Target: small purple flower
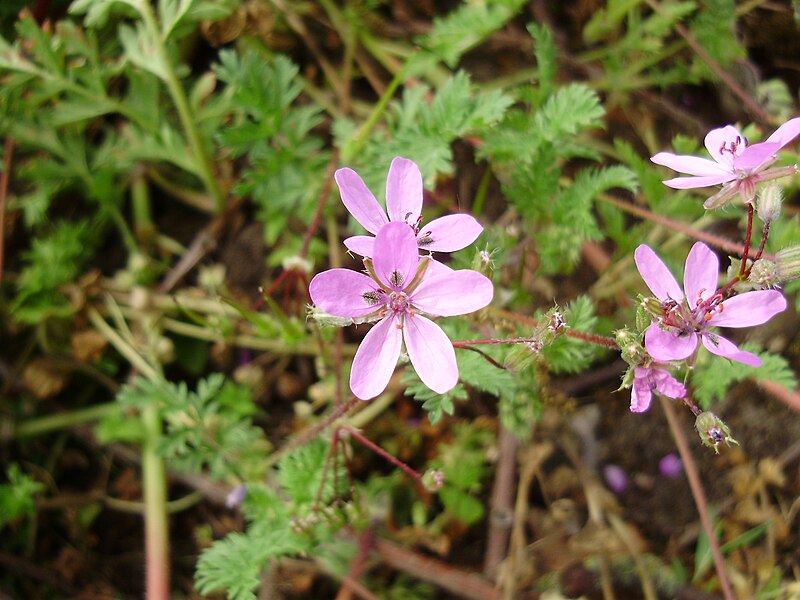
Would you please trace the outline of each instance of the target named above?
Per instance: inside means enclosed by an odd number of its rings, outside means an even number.
[[[405,223],[393,222],[382,226],[374,239],[373,258],[365,260],[370,276],[347,269],[333,269],[317,274],[310,283],[309,290],[313,302],[321,309],[335,316],[350,318],[373,316],[379,321],[367,334],[356,352],[351,370],[350,387],[354,395],[363,400],[374,398],[385,389],[394,370],[404,341],[411,362],[423,383],[438,393],[445,393],[454,387],[459,377],[453,345],[440,327],[419,313],[437,316],[450,316],[466,314],[486,307],[493,297],[492,282],[477,271],[465,270],[436,272],[432,274],[425,273],[430,257],[420,259],[415,233]]]
[[[686,395],[686,388],[663,368],[652,365],[647,367],[643,366],[634,367],[634,381],[631,388],[631,399],[630,410],[637,413],[646,411],[650,406],[652,398],[652,392],[656,391],[671,399],[680,399]]]
[[[247,488],[245,484],[241,484],[230,491],[227,495],[225,500],[225,504],[227,508],[233,508],[237,507],[242,504],[247,495]]]
[[[719,259],[705,244],[699,242],[694,244],[686,260],[683,291],[667,267],[649,246],[641,244],[635,251],[635,262],[643,279],[660,304],[654,314],[655,320],[645,332],[645,346],[649,355],[657,361],[664,362],[685,359],[694,353],[698,345],[698,337],[710,352],[755,367],[760,366],[762,361],[753,353],[742,351],[727,339],[711,331],[713,327],[745,327],[763,324],[775,315],[786,309],[787,303],[783,295],[775,290],[760,290],[747,292],[726,299],[717,290],[719,271]]]
[[[603,476],[609,488],[617,494],[622,494],[628,489],[628,478],[624,469],[618,465],[614,464],[608,464],[603,467]]]
[[[334,176],[338,186],[343,203],[356,220],[369,232],[374,235],[388,222],[404,222],[414,230],[418,247],[429,252],[452,252],[462,249],[476,240],[483,228],[475,218],[466,214],[454,214],[440,217],[421,227],[421,212],[423,201],[423,180],[419,167],[410,159],[395,157],[390,165],[386,186],[386,202],[388,216],[359,175],[349,167],[337,170]],[[375,238],[368,236],[353,236],[344,241],[346,247],[351,251],[362,256],[372,257]],[[428,267],[440,271],[441,263],[434,262]]]
[[[777,159],[776,153],[800,134],[800,117],[787,121],[763,142],[749,145],[747,139],[732,125],[712,130],[705,137],[705,146],[713,159],[662,152],[651,157],[652,162],[689,175],[666,180],[662,183],[677,190],[725,184],[721,190],[706,201],[703,206],[708,209],[722,207],[739,191],[744,202],[750,202],[754,196],[756,183],[795,173],[796,167],[766,171]]]
[[[669,478],[675,478],[682,474],[683,470],[683,465],[681,460],[675,453],[670,453],[661,458],[659,462],[659,470],[662,475]]]

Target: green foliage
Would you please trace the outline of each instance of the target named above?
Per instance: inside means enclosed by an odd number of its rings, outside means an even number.
[[[396,156],[403,156],[414,160],[422,170],[428,185],[432,185],[439,173],[453,173],[452,142],[467,135],[482,135],[501,119],[513,99],[500,91],[481,91],[472,84],[467,74],[460,71],[448,79],[436,90],[432,100],[428,101],[433,92],[426,84],[406,88],[400,101],[393,102],[386,116],[386,127],[368,138],[358,154],[352,157],[352,167],[357,170],[371,189],[378,190],[383,188],[389,163]],[[342,155],[349,155],[355,132],[354,124],[346,120],[337,120],[334,124],[336,143],[342,150]]]
[[[527,28],[535,43],[535,51],[538,71],[537,76],[538,86],[535,91],[538,101],[533,104],[538,105],[552,94],[555,85],[557,65],[556,58],[556,50],[555,41],[551,30],[544,25],[534,23],[530,23]]]
[[[285,526],[273,528],[252,526],[244,533],[231,533],[225,539],[215,542],[212,547],[204,551],[198,562],[196,577],[197,590],[204,594],[210,594],[224,591],[230,600],[253,600],[257,597],[254,591],[260,586],[262,579],[262,572],[271,558],[297,554],[305,551],[305,545]]]
[[[265,240],[272,246],[283,236],[287,245],[290,241],[288,227],[298,219],[304,228],[311,221],[323,183],[324,166],[329,160],[329,152],[322,151],[323,141],[312,132],[321,120],[320,109],[314,105],[303,105],[296,102],[302,90],[297,67],[286,57],[279,55],[269,58],[252,51],[240,56],[232,50],[220,52],[220,62],[215,71],[220,80],[227,84],[236,121],[220,133],[220,140],[235,157],[245,156],[249,161],[235,190],[238,195],[250,195],[259,208],[259,218],[265,223]],[[291,250],[274,252],[269,261],[276,266]]]
[[[593,211],[593,203],[598,194],[613,188],[621,188],[634,192],[637,188],[637,177],[633,171],[621,165],[598,168],[585,168],[576,174],[571,184],[563,180],[562,165],[567,159],[575,157],[598,158],[592,145],[581,140],[579,133],[600,125],[604,110],[596,94],[584,84],[570,84],[556,90],[544,100],[538,110],[533,105],[527,110],[515,108],[508,111],[504,120],[486,135],[477,156],[492,160],[506,196],[512,204],[536,229],[542,272],[547,273],[564,273],[572,271],[579,259],[583,241],[600,239],[603,235]],[[542,100],[540,90],[526,94]],[[546,33],[533,29],[539,37],[546,40]]]
[[[5,472],[9,483],[0,484],[0,530],[8,524],[24,516],[32,516],[35,511],[35,496],[45,491],[45,486],[23,472],[17,464],[10,464]]]
[[[25,265],[17,281],[17,294],[11,309],[15,319],[22,323],[34,324],[54,316],[63,317],[72,313],[74,309],[67,296],[60,291],[59,287],[77,279],[83,267],[91,257],[91,252],[94,241],[89,223],[84,220],[76,223],[64,222],[59,223],[50,235],[33,240],[31,249],[22,255]]]
[[[159,452],[175,468],[196,473],[205,469],[213,480],[249,480],[264,472],[268,446],[261,429],[254,426],[249,418],[254,412],[253,400],[248,389],[225,380],[222,375],[216,374],[199,381],[196,392],[190,392],[185,383],[176,384],[162,380],[154,382],[141,377],[123,388],[117,396],[123,408],[141,409],[155,403],[165,424],[165,432],[160,442]],[[113,435],[115,431],[107,429],[107,435]],[[124,435],[127,430],[119,430],[119,435]]]
[[[492,33],[500,28],[524,6],[525,0],[474,0],[464,3],[444,17],[434,19],[432,32],[416,40],[418,44],[451,67],[455,67],[463,54],[475,46]]]
[[[439,456],[431,463],[431,468],[443,470],[445,477],[445,485],[438,493],[447,511],[455,518],[467,524],[473,524],[484,516],[484,505],[475,495],[481,491],[482,481],[489,475],[489,467],[487,459],[487,449],[494,440],[494,433],[479,429],[469,424],[463,423],[454,426],[452,442],[438,445]]]
[[[762,359],[763,363],[761,367],[751,367],[707,352],[702,354],[702,359],[698,361],[691,379],[694,390],[694,396],[700,406],[704,409],[709,409],[713,403],[723,399],[732,385],[736,382],[746,379],[753,379],[757,381],[772,381],[793,390],[797,388],[797,377],[787,360],[780,356],[761,351],[754,345],[745,343],[740,345],[741,349],[755,353]]]
[[[247,600],[256,598],[255,591],[261,581],[261,573],[271,558],[314,553],[329,553],[330,549],[324,550],[334,532],[346,522],[356,520],[353,504],[329,503],[334,497],[334,482],[347,481],[340,465],[330,464],[336,460],[329,452],[330,444],[320,439],[315,439],[285,456],[279,463],[275,474],[276,488],[258,483],[248,484],[246,497],[242,509],[249,523],[246,533],[232,533],[203,552],[197,565],[196,584],[201,593],[225,592],[230,599]]]
[[[706,52],[723,68],[728,67],[734,60],[744,58],[747,54],[740,42],[734,29],[736,5],[735,0],[702,0],[703,10],[697,12],[691,21],[689,27],[691,32]],[[697,57],[694,61],[692,66],[694,71],[705,78],[717,78],[715,74],[708,64]]]
[[[571,271],[578,263],[583,242],[589,240],[599,240],[603,238],[603,233],[593,211],[594,199],[601,193],[613,188],[621,188],[635,193],[637,186],[637,177],[629,168],[619,165],[597,169],[584,169],[579,172],[571,186],[562,188],[554,204],[551,215],[552,223],[542,231],[538,239],[541,268],[544,273],[562,273]]]
[[[423,410],[427,411],[429,421],[433,424],[438,423],[445,414],[452,416],[455,412],[455,401],[468,399],[468,393],[460,383],[444,394],[438,394],[423,384],[413,369],[409,367],[403,379],[405,386],[405,395],[409,396],[422,403]]]

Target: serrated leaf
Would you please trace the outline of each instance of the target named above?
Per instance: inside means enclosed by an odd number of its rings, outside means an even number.
[[[124,24],[119,27],[119,38],[127,58],[135,65],[155,75],[166,82],[167,76],[167,68],[156,49],[156,42],[152,40],[149,33],[141,22],[137,22],[135,28]]]

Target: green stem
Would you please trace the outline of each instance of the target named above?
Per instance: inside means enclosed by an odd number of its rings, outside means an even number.
[[[68,412],[28,420],[21,423],[13,429],[12,438],[18,438],[36,436],[98,420],[119,410],[119,406],[115,401]]]
[[[142,450],[142,467],[145,509],[146,567],[146,580],[147,598],[155,600],[166,600],[170,597],[169,568],[169,532],[167,514],[166,471],[163,461],[157,453],[162,427],[158,409],[154,402],[142,409],[141,416],[145,434]]]
[[[146,247],[150,247],[155,240],[156,234],[156,229],[152,219],[152,215],[150,197],[147,180],[143,168],[139,167],[134,170],[131,188],[131,198],[134,227],[134,231],[139,243]]]
[[[416,57],[416,52],[408,58],[402,68],[399,70],[390,83],[385,92],[377,102],[374,109],[357,133],[351,143],[346,145],[342,150],[342,160],[344,164],[351,162],[355,156],[357,156],[365,144],[372,131],[382,117],[389,103],[394,96],[398,88],[405,79],[408,72]]]
[[[470,212],[475,216],[479,216],[481,214],[487,197],[489,186],[491,182],[492,170],[488,163],[487,166],[483,173],[478,185],[472,207]]]
[[[154,14],[149,1],[143,0],[138,3],[138,8],[147,29],[152,39],[157,57],[163,68],[164,81],[173,101],[183,128],[186,134],[193,154],[195,165],[208,193],[212,196],[216,212],[221,213],[224,208],[224,196],[217,180],[214,175],[211,161],[205,150],[200,134],[193,117],[186,94],[171,63]]]

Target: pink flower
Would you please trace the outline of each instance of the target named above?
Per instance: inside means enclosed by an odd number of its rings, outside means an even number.
[[[789,120],[782,125],[762,143],[748,145],[747,139],[734,127],[730,125],[710,131],[705,138],[705,145],[713,160],[705,158],[661,152],[650,158],[652,162],[691,176],[679,177],[663,181],[667,186],[677,189],[696,188],[724,184],[723,188],[704,203],[705,209],[718,208],[728,202],[738,191],[744,202],[750,202],[754,196],[756,183],[795,173],[796,166],[766,171],[777,159],[776,153],[800,134],[800,117]]]
[[[423,198],[423,182],[420,170],[414,162],[405,158],[397,157],[392,160],[387,177],[386,190],[386,201],[388,216],[359,175],[350,168],[336,170],[335,177],[343,202],[350,213],[367,231],[375,235],[382,226],[389,222],[405,222],[415,231],[418,248],[431,252],[451,252],[459,250],[475,241],[483,229],[475,218],[466,214],[454,214],[435,219],[424,227],[420,227]],[[368,236],[353,236],[344,241],[346,247],[351,251],[362,256],[372,257],[375,238]],[[440,263],[433,262],[431,268],[442,267]]]
[[[492,300],[493,290],[491,281],[476,271],[462,270],[431,274],[423,273],[431,260],[427,257],[420,259],[415,235],[412,229],[400,222],[391,222],[380,228],[374,240],[372,260],[364,259],[371,276],[345,269],[333,269],[317,274],[310,283],[309,290],[313,302],[321,309],[335,316],[353,318],[374,315],[379,321],[366,335],[355,355],[350,376],[350,388],[354,395],[364,401],[375,397],[385,389],[394,370],[404,341],[411,362],[423,383],[438,393],[445,393],[454,387],[458,379],[458,370],[453,345],[441,328],[420,313],[438,316],[462,315],[484,308]]]
[[[777,290],[762,290],[746,292],[726,299],[717,290],[719,271],[719,259],[705,244],[699,242],[694,244],[686,260],[683,291],[666,266],[650,247],[641,244],[635,251],[635,261],[640,274],[651,291],[661,303],[652,314],[656,319],[645,332],[645,346],[651,358],[662,362],[685,359],[694,353],[698,345],[698,337],[710,352],[752,366],[761,366],[761,360],[754,354],[741,350],[729,340],[709,330],[713,327],[746,327],[762,324],[787,307],[787,301]]]
[[[664,369],[652,365],[646,367],[642,366],[634,368],[634,380],[631,390],[631,401],[630,408],[631,412],[645,412],[649,407],[652,400],[652,392],[656,391],[669,398],[676,399],[683,398],[686,394],[686,388]]]

